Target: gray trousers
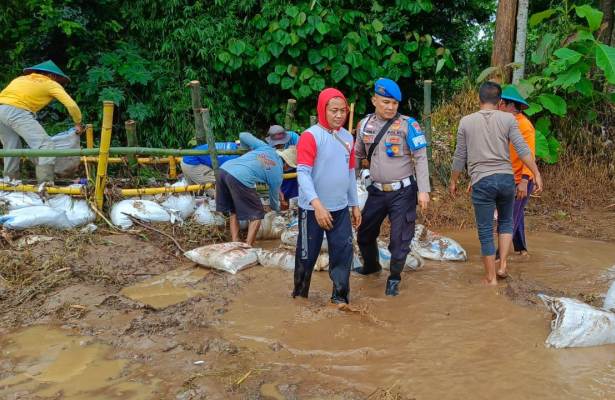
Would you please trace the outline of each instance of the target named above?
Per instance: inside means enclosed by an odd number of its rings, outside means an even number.
[[[182,161],[180,165],[185,178],[188,184],[197,184],[201,185],[209,183],[216,183],[215,175],[213,169],[205,165],[201,164],[197,165],[193,165],[187,164]]]
[[[0,105],[0,141],[4,149],[18,149],[22,148],[21,138],[23,139],[31,149],[54,149],[54,145],[44,129],[34,117],[32,112],[8,105]],[[19,173],[19,165],[20,159],[16,157],[4,157],[4,177],[17,178]],[[41,157],[37,159],[39,165],[54,165],[55,161],[55,157]]]

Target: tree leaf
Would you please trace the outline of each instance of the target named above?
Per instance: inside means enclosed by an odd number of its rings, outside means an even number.
[[[497,71],[497,67],[488,67],[482,71],[476,79],[477,83],[480,83],[487,79],[488,77],[496,71]]]
[[[137,121],[142,122],[147,118],[153,115],[153,111],[150,106],[139,102],[134,104],[129,105],[127,109],[130,118]]]
[[[275,57],[279,57],[283,50],[284,49],[282,45],[276,42],[270,42],[267,47],[271,54]]]
[[[558,49],[554,52],[555,56],[564,61],[568,64],[574,64],[578,62],[583,56],[582,54],[576,51],[566,47]]]
[[[347,65],[339,63],[337,63],[332,66],[331,75],[332,79],[337,83],[341,81],[349,72],[349,69]]]
[[[564,116],[567,111],[567,105],[564,99],[557,95],[551,94],[541,94],[538,99],[542,106],[548,110],[552,113],[559,116]]]
[[[294,24],[297,26],[302,26],[305,22],[307,18],[305,12],[300,12],[294,19]]]
[[[372,21],[372,26],[375,32],[380,32],[383,30],[384,26],[384,25],[380,20],[376,19],[374,19],[373,23]]]
[[[313,76],[314,76],[314,72],[311,68],[307,67],[305,69],[304,67],[299,76],[299,79],[302,81],[309,79]]]
[[[315,76],[310,79],[309,84],[310,88],[316,92],[318,92],[324,89],[325,87],[325,79],[319,76]]]
[[[294,18],[299,14],[299,9],[295,6],[291,6],[287,8],[285,12],[289,17]]]
[[[289,64],[287,67],[286,71],[289,76],[293,78],[294,78],[297,76],[298,72],[298,67],[292,64]]]
[[[409,64],[409,60],[407,56],[405,54],[395,52],[391,57],[391,63],[396,64],[400,64],[407,65]]]
[[[436,74],[442,69],[446,61],[446,60],[442,58],[438,60],[436,67]]]
[[[271,84],[279,84],[281,79],[280,75],[274,72],[270,72],[267,77],[267,81]]]
[[[531,116],[538,113],[543,110],[543,108],[540,104],[531,102],[529,102],[529,106],[524,112],[526,115]]]
[[[294,79],[292,79],[288,77],[284,77],[281,81],[281,88],[285,90],[287,90],[294,86]]]
[[[589,28],[592,32],[596,30],[600,27],[602,20],[603,16],[603,12],[600,11],[586,4],[587,5],[577,6],[575,7],[575,11],[578,16],[587,20]]]
[[[333,45],[330,45],[320,50],[320,54],[330,60],[334,58],[336,56],[337,52],[337,48]]]
[[[550,85],[555,86],[560,86],[565,89],[575,84],[580,81],[582,72],[581,66],[575,65],[557,75],[557,79]]]
[[[549,9],[533,14],[529,19],[529,23],[530,27],[533,27],[537,25],[543,21],[550,18],[556,13],[556,9]]]
[[[246,44],[242,40],[234,39],[229,40],[229,44],[228,48],[230,52],[231,53],[237,56],[242,55],[246,48]]]
[[[410,53],[414,52],[418,49],[419,45],[418,42],[414,41],[409,41],[411,42],[406,42],[403,47],[403,48],[406,53]]]
[[[551,33],[545,33],[541,38],[535,51],[532,53],[531,58],[532,62],[538,65],[541,65],[546,63],[549,57],[551,47],[556,40],[556,36]]]
[[[295,47],[288,49],[288,51],[287,51],[290,56],[294,58],[298,58],[301,54],[301,50],[298,48]]]
[[[124,93],[121,89],[112,87],[108,87],[101,90],[99,97],[99,102],[106,101],[112,101],[117,107],[123,102],[124,98]]]
[[[265,51],[259,51],[257,54],[255,61],[255,64],[259,70],[261,68],[268,63],[271,58],[269,53]]]
[[[320,22],[316,24],[316,30],[323,35],[327,34],[330,30],[330,29],[329,25],[323,22]]]
[[[615,48],[601,43],[596,46],[596,63],[599,68],[603,71],[609,83],[615,84]]]
[[[583,77],[580,81],[575,84],[575,87],[576,91],[582,94],[586,97],[588,97],[592,95],[593,90],[593,86],[592,82],[588,79],[584,77]]]
[[[361,53],[357,51],[353,51],[353,52],[348,53],[345,58],[346,63],[347,63],[354,68],[361,66],[363,61],[363,57]]]
[[[309,85],[301,85],[297,93],[299,98],[306,98],[308,97],[312,94],[312,90]]]
[[[322,59],[323,58],[319,51],[315,49],[310,49],[308,52],[308,60],[310,64],[314,65],[319,63]]]

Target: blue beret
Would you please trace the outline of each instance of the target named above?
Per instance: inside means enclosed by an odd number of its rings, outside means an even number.
[[[402,100],[402,96],[401,91],[399,87],[396,82],[390,79],[386,78],[379,78],[375,83],[374,92],[378,95],[385,97],[392,98],[399,102]]]

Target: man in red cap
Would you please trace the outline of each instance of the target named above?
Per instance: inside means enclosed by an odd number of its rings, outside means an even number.
[[[297,149],[297,169],[299,185],[299,232],[296,249],[293,296],[308,297],[312,271],[321,248],[323,237],[326,231],[329,253],[329,274],[333,284],[331,300],[332,304],[347,304],[349,300],[349,278],[353,257],[352,231],[350,210],[355,227],[361,224],[355,173],[353,137],[343,126],[349,113],[346,98],[339,90],[329,87],[320,93],[317,107],[319,123],[311,127],[301,135]]]
[[[49,104],[52,100],[56,99],[64,105],[73,119],[77,133],[82,132],[82,116],[79,108],[72,98],[67,94],[63,86],[71,80],[51,61],[47,61],[40,64],[24,69],[24,74],[10,82],[8,86],[0,92],[0,140],[5,149],[18,149],[22,147],[21,142],[22,138],[32,149],[53,149],[54,145],[44,129],[35,118],[34,114]],[[51,157],[39,157],[36,167],[36,177],[39,183],[46,182],[53,182],[55,158]],[[13,179],[19,178],[19,158],[7,157],[4,160],[4,176]]]

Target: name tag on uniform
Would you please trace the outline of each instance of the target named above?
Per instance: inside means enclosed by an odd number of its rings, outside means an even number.
[[[426,139],[424,135],[419,135],[421,136],[416,136],[412,138],[412,141],[414,145],[414,148],[421,148],[427,145]]]
[[[363,138],[363,143],[367,144],[371,144],[375,142],[374,141],[376,136],[377,135],[371,134],[364,133]]]
[[[386,142],[391,144],[395,144],[398,145],[402,143],[402,137],[398,135],[389,135],[387,138]]]

